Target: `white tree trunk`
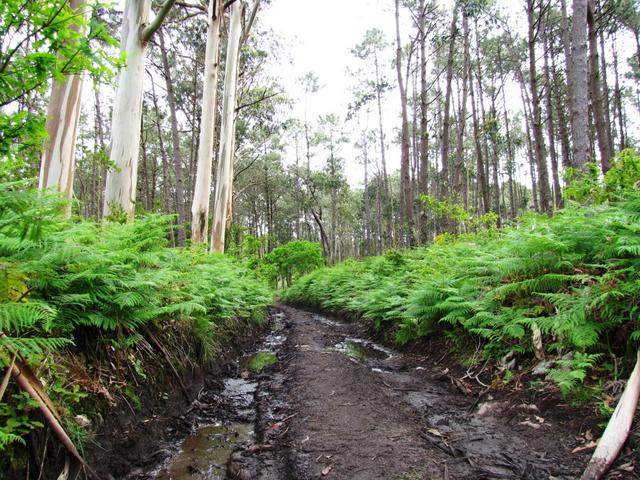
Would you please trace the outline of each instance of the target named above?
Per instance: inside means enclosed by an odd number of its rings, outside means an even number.
[[[121,35],[121,52],[126,54],[126,64],[120,72],[113,111],[111,128],[112,140],[110,154],[110,159],[117,168],[108,170],[104,206],[104,217],[108,216],[116,210],[122,209],[129,219],[133,218],[135,211],[135,205],[142,110],[143,86],[145,71],[145,55],[146,49],[141,34],[149,19],[150,9],[150,0],[126,0]]]
[[[637,360],[623,393],[589,463],[580,479],[585,480],[597,480],[603,477],[616,459],[625,444],[630,433],[640,394],[640,349],[637,353]]]
[[[240,42],[242,34],[242,19],[244,4],[243,0],[237,0],[232,7],[227,50],[227,61],[225,75],[223,112],[221,131],[214,209],[211,251],[220,253],[224,252],[225,234],[232,186],[235,121],[236,99]]]
[[[39,189],[55,188],[67,198],[71,198],[73,194],[73,186],[77,132],[81,108],[81,99],[84,74],[68,75],[62,81],[54,81],[48,108],[46,127],[48,139],[45,143],[40,168]],[[69,5],[73,10],[77,10],[85,4],[85,0],[70,0]],[[81,13],[86,21],[92,11],[86,7]],[[69,208],[65,214],[70,215],[71,211]]]
[[[191,239],[194,244],[206,244],[208,232],[208,222],[212,173],[212,163],[215,134],[215,120],[217,104],[217,91],[219,68],[219,57],[221,26],[223,15],[223,0],[210,0],[208,14],[209,20],[205,59],[205,70],[203,84],[202,117],[198,153],[197,169],[192,210],[192,230]]]

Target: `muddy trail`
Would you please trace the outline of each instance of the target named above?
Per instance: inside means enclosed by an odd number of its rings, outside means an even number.
[[[127,478],[189,480],[237,478],[242,479],[407,479],[577,479],[592,452],[586,449],[573,453],[587,442],[596,420],[561,402],[561,398],[545,396],[534,391],[477,395],[483,388],[467,378],[463,383],[452,365],[447,366],[444,352],[433,352],[428,356],[402,353],[369,340],[365,326],[281,305],[272,317],[272,330],[257,346],[254,353],[239,359],[236,373],[219,381],[218,388],[202,390],[187,411],[177,417],[182,428],[170,429],[156,451],[129,472]]]

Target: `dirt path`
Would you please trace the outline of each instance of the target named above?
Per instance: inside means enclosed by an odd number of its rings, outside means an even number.
[[[235,373],[210,383],[181,417],[192,434],[186,438],[171,434],[159,448],[166,453],[161,460],[152,460],[128,474],[127,479],[208,480],[218,479],[275,480],[334,479],[338,480],[499,479],[576,479],[585,466],[591,451],[571,452],[587,442],[595,421],[590,412],[576,410],[548,391],[532,389],[476,396],[483,389],[476,381],[456,384],[452,379],[464,376],[455,366],[442,364],[446,352],[416,355],[395,351],[368,340],[366,327],[280,305],[272,316],[270,333],[255,344],[257,353],[239,359]],[[266,353],[279,361],[257,372],[249,370],[247,360]]]
[[[263,410],[274,404],[286,406],[284,421],[270,423],[269,416],[263,416],[263,428],[276,443],[276,451],[266,463],[271,466],[267,478],[311,479],[316,478],[351,479],[469,479],[496,478],[525,479],[576,478],[588,459],[588,453],[571,454],[571,450],[585,442],[578,431],[581,420],[568,415],[564,421],[562,408],[556,405],[548,413],[543,405],[486,399],[476,405],[476,398],[462,394],[440,367],[422,358],[399,353],[362,340],[362,326],[338,322],[322,316],[283,306],[288,326],[287,340],[281,352],[280,377],[275,382],[263,384]],[[261,477],[254,471],[252,478]]]

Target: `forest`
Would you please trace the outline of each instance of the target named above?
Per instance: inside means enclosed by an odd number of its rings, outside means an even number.
[[[0,9],[0,478],[335,478],[339,479],[500,478],[636,478],[640,469],[640,429],[634,421],[640,388],[640,3],[634,0],[359,0],[349,7],[336,0],[319,7],[288,0],[3,0]],[[203,430],[223,445],[219,460],[186,458],[186,473],[177,473],[189,439]],[[316,20],[299,12],[320,7],[350,23],[353,33],[327,26],[326,39],[297,37]],[[383,443],[361,444],[376,415],[389,404],[375,431],[403,441],[392,453]],[[351,414],[341,430],[332,424],[365,396],[371,408]],[[493,438],[486,451],[474,451],[474,435]],[[323,45],[327,55],[311,59],[313,41]],[[426,422],[416,434],[410,427],[414,413]],[[518,442],[531,446],[527,455],[515,454]],[[386,459],[385,468],[376,471],[375,458]],[[443,430],[440,415],[455,419]],[[431,464],[415,452],[427,448]],[[308,47],[308,59],[291,58]]]

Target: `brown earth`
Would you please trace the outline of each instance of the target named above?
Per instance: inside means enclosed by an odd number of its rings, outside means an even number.
[[[282,371],[288,379],[276,397],[288,406],[290,418],[282,428],[287,432],[278,440],[278,448],[289,469],[289,478],[380,479],[446,479],[517,478],[528,479],[577,478],[589,459],[589,452],[571,453],[574,448],[585,445],[585,432],[593,426],[582,413],[568,406],[548,401],[537,403],[521,396],[500,399],[487,395],[478,403],[476,396],[462,393],[474,389],[456,382],[445,366],[437,364],[443,352],[435,352],[425,357],[386,350],[389,358],[374,354],[372,358],[354,358],[340,351],[340,344],[349,338],[358,339],[365,334],[362,325],[337,322],[318,315],[287,307],[282,307],[290,322],[290,330],[283,354]]]
[[[127,456],[116,447],[103,458],[113,468],[110,478],[192,480],[239,479],[280,480],[330,479],[343,480],[494,479],[578,479],[593,451],[587,445],[599,435],[599,418],[590,407],[573,407],[552,387],[486,389],[479,381],[490,383],[488,378],[470,379],[441,343],[426,344],[406,353],[371,341],[371,331],[364,323],[352,323],[286,306],[279,306],[271,319],[272,332],[265,338],[257,335],[253,351],[271,351],[277,355],[279,362],[258,372],[249,372],[242,357],[229,364],[224,372],[208,377],[194,402],[180,411],[172,410],[173,421],[162,422],[163,434],[157,428],[145,427],[156,436],[140,440],[149,457],[130,462],[127,474],[121,470],[123,460],[142,450],[126,441]],[[608,478],[638,478],[634,473],[637,452],[628,451]],[[121,460],[112,462],[114,454]]]

